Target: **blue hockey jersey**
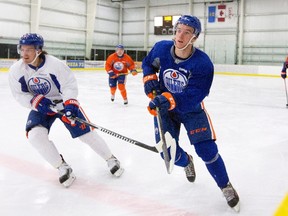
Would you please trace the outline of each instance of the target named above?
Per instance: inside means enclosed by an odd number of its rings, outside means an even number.
[[[202,108],[201,103],[203,100],[209,93],[212,84],[214,73],[214,67],[210,59],[207,54],[195,47],[193,53],[189,58],[185,59],[178,58],[174,53],[174,45],[173,41],[161,41],[156,43],[152,49],[142,62],[143,76],[159,73],[158,76],[161,92],[170,92],[173,96],[176,102],[176,108],[170,112],[186,113],[198,111]]]

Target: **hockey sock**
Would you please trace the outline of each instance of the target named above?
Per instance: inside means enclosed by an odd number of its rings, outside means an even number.
[[[61,165],[62,161],[62,159],[60,155],[53,142],[49,140],[48,135],[48,131],[46,128],[37,126],[31,129],[28,134],[28,139],[29,141],[32,145],[46,161],[54,167],[57,168]]]
[[[109,159],[112,155],[112,154],[108,146],[104,140],[99,136],[95,130],[93,130],[79,137],[80,140],[88,145],[100,156],[105,160]]]
[[[194,144],[195,150],[199,157],[204,161],[209,172],[216,182],[219,187],[222,188],[226,186],[229,180],[226,170],[225,165],[222,158],[218,152],[218,148],[214,140],[209,140],[198,143]]]
[[[110,91],[111,95],[115,95],[116,89],[116,87],[110,87]]]
[[[206,166],[209,172],[216,182],[218,186],[218,187],[222,188],[226,187],[226,186],[229,181],[229,180],[224,162],[222,158],[219,154],[217,154],[214,159],[213,159],[209,162],[205,162],[206,164]]]
[[[178,145],[178,144],[177,142],[177,147],[175,159],[175,164],[176,166],[185,167],[189,164],[189,161],[187,153]]]
[[[125,86],[126,85],[121,83],[119,84],[118,85],[118,89],[119,89],[122,96],[124,100],[127,99],[127,92]]]

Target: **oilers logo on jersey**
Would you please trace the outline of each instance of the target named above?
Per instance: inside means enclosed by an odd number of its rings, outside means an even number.
[[[124,64],[122,62],[118,61],[116,62],[115,62],[113,66],[115,70],[120,71],[122,71],[124,67]]]
[[[46,79],[42,77],[31,77],[28,81],[28,85],[30,89],[30,91],[34,93],[35,94],[39,94],[46,95],[50,92],[51,88],[51,83]]]
[[[184,75],[180,72],[174,69],[168,69],[163,72],[163,79],[165,87],[172,93],[181,93],[186,86],[188,82],[188,81],[185,75]]]

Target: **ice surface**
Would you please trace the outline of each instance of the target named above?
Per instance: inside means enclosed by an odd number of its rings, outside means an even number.
[[[9,89],[7,73],[0,73],[1,119],[0,129],[1,133],[0,158],[0,215],[15,216],[49,216],[53,215],[70,216],[96,216],[159,216],[218,216],[238,215],[228,207],[221,192],[212,179],[201,159],[196,156],[193,146],[190,146],[184,130],[182,129],[180,141],[185,150],[194,156],[197,175],[195,184],[189,183],[182,168],[176,167],[171,175],[167,174],[164,163],[159,155],[98,131],[121,162],[125,170],[121,178],[112,177],[105,162],[87,146],[76,139],[74,141],[60,121],[56,121],[51,130],[50,137],[72,167],[77,178],[73,185],[68,189],[58,184],[58,172],[42,159],[25,138],[25,124],[29,110],[20,106],[12,97]],[[288,189],[288,112],[284,84],[282,78],[245,77],[216,75],[209,97],[205,99],[205,104],[214,124],[218,139],[217,143],[221,154],[225,162],[231,182],[238,191],[241,202],[241,216],[265,216],[273,215]],[[103,72],[80,72],[75,72],[79,86],[79,100],[91,122],[147,144],[154,146],[153,119],[146,109],[148,102],[143,90],[142,75],[128,76],[127,85],[129,104],[125,107],[118,91],[115,101],[111,103],[107,75]]]

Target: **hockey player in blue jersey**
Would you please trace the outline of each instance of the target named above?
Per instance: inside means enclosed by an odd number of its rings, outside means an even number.
[[[116,176],[120,176],[123,171],[117,158],[111,152],[105,141],[93,130],[85,124],[73,120],[73,117],[78,117],[85,120],[87,119],[77,99],[78,93],[77,82],[73,73],[65,63],[54,57],[48,54],[43,49],[44,41],[41,35],[31,33],[27,33],[20,38],[18,46],[18,51],[22,58],[10,67],[9,74],[9,82],[12,94],[21,105],[31,110],[27,119],[26,128],[27,138],[31,144],[49,164],[59,170],[59,182],[68,188],[73,182],[75,178],[71,167],[65,161],[62,156],[58,151],[54,142],[49,139],[49,132],[51,127],[56,119],[60,119],[68,130],[73,138],[77,138],[88,145],[100,156],[106,161],[111,173]],[[65,115],[58,114],[57,111],[65,112]]]
[[[207,54],[193,46],[201,31],[201,23],[197,17],[189,15],[183,15],[177,21],[174,28],[175,34],[173,41],[161,41],[155,44],[152,49],[142,62],[144,88],[146,95],[151,98],[148,108],[151,114],[156,114],[155,109],[158,108],[163,124],[164,134],[167,130],[177,142],[175,165],[184,168],[187,178],[190,182],[194,182],[196,177],[192,156],[187,154],[185,150],[180,147],[179,142],[180,126],[183,124],[187,132],[191,145],[193,145],[197,154],[204,162],[209,172],[223,193],[229,206],[237,211],[240,211],[239,197],[229,180],[224,163],[215,142],[216,138],[211,120],[204,106],[203,100],[209,93],[212,84],[214,72],[214,67]],[[155,91],[157,96],[152,96]]]

